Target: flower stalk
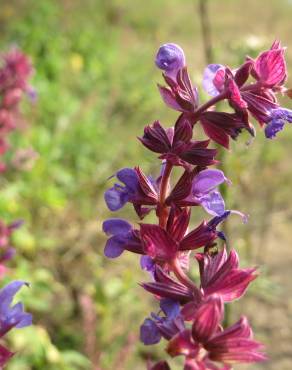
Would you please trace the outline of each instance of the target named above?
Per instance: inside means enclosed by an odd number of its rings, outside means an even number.
[[[233,325],[227,324],[222,326],[228,312],[229,303],[242,297],[250,284],[258,275],[255,267],[241,269],[238,254],[234,248],[225,248],[229,244],[227,232],[216,229],[233,214],[239,215],[245,223],[247,216],[239,210],[229,210],[219,189],[223,183],[232,184],[221,169],[210,168],[218,163],[218,152],[211,145],[219,146],[221,151],[230,147],[231,140],[236,140],[244,129],[254,137],[255,131],[252,121],[258,122],[265,130],[265,134],[268,139],[274,138],[287,122],[292,122],[292,111],[279,106],[275,94],[285,91],[284,84],[287,75],[283,46],[276,40],[269,50],[263,52],[254,60],[248,57],[236,70],[219,64],[211,64],[206,67],[203,78],[203,87],[211,97],[207,102],[199,105],[198,90],[192,83],[187,70],[186,61],[182,48],[172,43],[163,45],[159,48],[155,62],[157,67],[163,70],[163,77],[167,86],[157,85],[165,105],[178,112],[179,116],[172,127],[166,128],[158,121],[146,126],[139,140],[149,150],[158,155],[162,168],[161,175],[156,178],[146,175],[140,167],[120,169],[114,176],[118,181],[105,192],[105,201],[110,211],[117,211],[128,203],[132,205],[140,221],[137,227],[124,219],[112,218],[103,222],[103,230],[109,236],[105,248],[105,256],[115,259],[127,251],[140,255],[140,266],[149,273],[151,281],[140,284],[144,290],[153,295],[160,307],[146,318],[140,328],[140,339],[146,345],[153,345],[163,339],[168,342],[166,351],[171,357],[184,356],[184,370],[231,369],[232,363],[252,363],[266,360],[263,345],[253,339],[252,329],[244,316]],[[191,214],[196,207],[202,207],[207,216],[195,227],[191,225]],[[187,274],[190,266],[196,260],[200,276],[199,281],[192,281]],[[148,362],[147,370],[170,370],[170,366],[165,360],[154,364]],[[180,168],[181,175],[176,183],[171,179],[173,167]],[[202,127],[207,139],[200,141],[196,138],[198,124]],[[147,215],[154,211],[158,221],[153,224],[147,223]],[[219,110],[218,102],[226,102],[231,108],[227,112]],[[247,83],[252,77],[255,82]]]

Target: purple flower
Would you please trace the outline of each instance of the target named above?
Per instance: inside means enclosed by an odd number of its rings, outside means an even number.
[[[203,87],[206,92],[213,97],[218,95],[222,90],[224,85],[225,72],[225,68],[223,65],[217,64],[209,64],[205,69],[203,76]]]
[[[275,109],[274,108],[271,112],[271,118],[274,119],[281,119],[290,123],[292,123],[292,110],[285,108],[280,108],[282,107]]]
[[[192,185],[192,195],[185,199],[184,202],[192,205],[199,204],[210,214],[214,216],[222,216],[223,219],[219,218],[218,221],[219,223],[227,217],[231,213],[239,215],[243,220],[244,223],[246,223],[248,219],[247,215],[237,210],[233,210],[225,211],[225,202],[217,188],[221,184],[225,182],[231,185],[231,181],[227,179],[222,171],[214,169],[208,169],[200,172],[195,176]]]
[[[28,326],[32,324],[32,315],[23,311],[23,306],[20,302],[12,306],[11,306],[14,296],[19,290],[23,285],[29,285],[22,281],[15,281],[10,283],[0,290],[0,337],[4,336],[7,332],[13,328],[20,328]]]
[[[214,216],[221,216],[225,211],[225,202],[217,188],[221,184],[225,182],[231,182],[227,179],[222,171],[214,169],[208,169],[200,172],[195,177],[193,181],[192,190],[192,196],[197,203],[201,204],[204,209],[210,214]]]
[[[180,307],[179,303],[170,299],[166,298],[165,299],[161,299],[160,304],[161,311],[163,312],[164,316],[160,316],[153,313],[151,315],[152,318],[147,318],[144,322],[140,328],[140,340],[146,345],[150,345],[158,343],[161,339],[161,337],[168,339],[172,338],[175,334],[184,329],[184,325],[182,320],[180,316]]]
[[[151,345],[159,343],[161,339],[161,334],[154,320],[150,319],[151,318],[146,318],[140,328],[140,340],[143,344],[147,345]]]
[[[274,119],[268,123],[265,128],[265,134],[266,138],[271,139],[275,138],[278,132],[283,130],[285,123],[285,121],[281,119]]]
[[[138,177],[135,170],[130,168],[126,168],[119,170],[116,174],[117,179],[125,185],[117,184],[117,183],[111,188],[106,191],[104,195],[105,201],[108,207],[112,211],[116,211],[123,207],[124,205],[134,197],[138,189]]]
[[[265,128],[265,136],[270,139],[272,139],[277,136],[276,135],[277,133],[283,129],[286,122],[291,123],[292,123],[292,110],[291,110],[284,108],[279,108],[271,110],[270,116],[270,120]]]
[[[141,269],[149,272],[151,276],[153,276],[155,271],[155,262],[152,258],[147,255],[143,255],[142,257],[141,255],[140,263]]]
[[[104,251],[105,256],[109,258],[115,258],[121,255],[125,249],[133,252],[142,254],[143,253],[140,241],[138,235],[138,231],[134,230],[131,224],[124,220],[116,218],[117,219],[109,219],[103,222],[103,230],[106,234],[111,236],[107,241]]]
[[[168,43],[161,46],[158,51],[156,56],[155,63],[157,67],[165,71],[166,75],[173,78],[175,80],[178,71],[185,66],[185,56],[183,51],[180,46],[173,43]]]
[[[134,169],[129,168],[125,168],[117,172],[116,177],[125,185],[117,184],[117,183],[111,188],[106,191],[104,197],[107,205],[110,210],[115,211],[121,208],[128,202],[132,203],[137,214],[142,220],[153,208],[153,206],[157,205],[158,199],[158,192],[157,194],[159,178],[155,180],[151,177],[145,175],[139,167],[135,167]],[[144,205],[150,206],[152,207],[144,207]]]

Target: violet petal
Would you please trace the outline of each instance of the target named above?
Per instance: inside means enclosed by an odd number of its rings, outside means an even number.
[[[116,177],[127,186],[127,188],[133,192],[134,192],[137,190],[138,184],[138,177],[135,170],[131,168],[123,168],[116,173]]]
[[[215,191],[203,196],[200,198],[200,202],[204,209],[210,214],[214,216],[220,216],[224,214],[225,210],[225,204],[224,200],[219,191]]]
[[[161,335],[154,321],[148,318],[143,322],[143,323],[140,328],[140,339],[142,343],[146,345],[150,345],[158,343],[161,339]]]
[[[120,256],[123,253],[124,249],[123,244],[124,246],[124,241],[120,238],[117,236],[113,236],[107,240],[106,245],[104,251],[105,256],[108,258],[116,258]]]
[[[224,68],[222,65],[218,64],[210,64],[205,68],[203,76],[203,87],[206,92],[213,97],[218,95],[220,92],[215,86],[213,81],[217,71]]]
[[[160,307],[164,313],[167,317],[169,319],[175,318],[179,313],[180,311],[180,306],[178,302],[168,298],[163,298],[165,299],[161,299],[160,303]]]
[[[207,169],[198,173],[195,177],[193,181],[193,186],[192,188],[194,195],[199,194],[209,193],[210,191],[214,189],[225,181],[228,181],[224,174],[221,170],[213,169]]]
[[[108,235],[118,235],[120,234],[125,235],[129,233],[132,229],[132,225],[126,221],[122,219],[116,218],[110,218],[112,219],[105,220],[103,223],[103,231]]]
[[[274,119],[268,123],[265,128],[265,134],[266,138],[271,139],[275,138],[278,132],[282,131],[284,127],[285,123],[284,120],[280,119]]]

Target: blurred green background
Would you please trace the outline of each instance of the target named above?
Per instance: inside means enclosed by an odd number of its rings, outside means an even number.
[[[28,310],[33,312],[35,326],[9,334],[10,347],[19,352],[8,366],[7,370],[111,370],[145,369],[145,359],[149,352],[158,358],[163,354],[163,344],[153,349],[137,345],[140,322],[158,305],[138,286],[138,282],[147,280],[148,276],[139,270],[137,257],[126,253],[115,262],[103,258],[104,237],[101,231],[101,222],[110,215],[104,205],[103,192],[108,185],[106,179],[121,167],[139,165],[154,176],[159,170],[158,161],[134,139],[142,133],[144,125],[158,119],[170,127],[177,114],[164,107],[155,85],[162,77],[153,62],[157,48],[164,42],[176,42],[184,48],[192,78],[200,88],[205,59],[197,0],[38,0],[0,0],[0,50],[5,51],[14,43],[31,56],[36,70],[33,83],[38,93],[38,102],[32,106],[27,103],[23,105],[27,128],[12,135],[13,148],[34,148],[39,157],[30,171],[11,170],[1,177],[0,214],[6,221],[23,218],[26,224],[15,234],[14,242],[19,253],[12,263],[9,279],[20,278],[31,282],[32,288],[21,293]],[[247,314],[254,327],[257,338],[267,343],[270,363],[249,367],[255,369],[292,370],[292,329],[291,325],[292,303],[291,272],[292,254],[291,237],[292,215],[291,185],[292,181],[292,129],[288,125],[275,141],[267,141],[259,128],[256,140],[247,147],[248,136],[243,135],[224,157],[227,174],[234,184],[228,191],[228,208],[235,208],[250,214],[249,224],[242,226],[239,218],[233,218],[228,226],[231,244],[240,251],[243,265],[259,265],[262,273],[242,301],[232,304],[231,320],[235,321],[241,313]],[[254,57],[261,50],[269,47],[275,38],[280,38],[287,47],[288,66],[292,71],[292,41],[291,32],[292,0],[208,0],[214,57],[217,63],[237,66],[247,54]],[[116,215],[137,221],[133,211],[128,207]],[[204,215],[198,212],[194,222]],[[207,98],[201,90],[202,101]],[[289,101],[282,100],[289,107]]]

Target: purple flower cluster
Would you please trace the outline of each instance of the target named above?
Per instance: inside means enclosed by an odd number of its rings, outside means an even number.
[[[159,48],[156,58],[156,66],[164,71],[163,76],[168,87],[158,85],[160,93],[167,106],[180,113],[173,127],[166,128],[158,121],[145,127],[143,136],[139,138],[142,144],[151,151],[158,154],[161,162],[161,172],[157,178],[145,175],[140,167],[120,169],[114,176],[118,181],[105,192],[105,201],[110,211],[117,211],[128,203],[132,204],[141,221],[151,212],[155,212],[158,220],[157,224],[140,222],[137,227],[122,219],[112,218],[103,222],[103,230],[109,237],[105,249],[105,256],[115,258],[127,251],[141,255],[141,267],[150,273],[151,281],[140,285],[155,297],[159,303],[158,313],[152,312],[145,320],[140,329],[140,339],[146,345],[157,344],[163,337],[168,343],[166,350],[170,356],[185,356],[184,370],[202,370],[231,369],[231,364],[259,362],[266,359],[262,345],[254,339],[249,323],[245,317],[227,328],[223,328],[224,305],[242,297],[249,285],[257,276],[256,268],[240,268],[238,253],[233,248],[228,252],[225,246],[226,236],[217,228],[232,214],[239,214],[246,222],[246,216],[240,212],[227,209],[219,189],[219,185],[231,183],[220,169],[208,168],[216,163],[216,149],[209,148],[210,140],[228,149],[230,139],[235,139],[244,129],[254,136],[255,130],[251,122],[252,118],[265,128],[266,137],[273,138],[286,122],[292,122],[292,111],[280,107],[276,99],[276,93],[286,91],[283,85],[287,75],[283,49],[277,40],[269,50],[262,53],[254,60],[248,57],[238,69],[232,69],[227,66],[214,64],[207,66],[203,76],[203,87],[213,98],[200,106],[197,88],[193,86],[187,70],[183,49],[174,44],[165,44]],[[194,228],[189,225],[193,207],[202,207],[211,218],[204,220]],[[195,283],[188,275],[189,265],[193,258],[193,250],[200,274],[200,282]],[[148,363],[148,370],[170,370],[168,362],[162,361],[155,364]],[[201,141],[197,139],[195,128],[200,124],[209,139]],[[216,104],[224,100],[230,105],[229,112],[215,111]],[[181,168],[181,175],[176,183],[171,184],[171,174],[174,167]]]
[[[10,51],[0,56],[1,61],[0,68],[0,94],[1,98],[0,105],[0,155],[2,155],[8,150],[9,146],[7,139],[8,134],[12,131],[16,129],[21,122],[21,117],[19,109],[19,106],[24,94],[27,94],[31,99],[35,99],[35,92],[32,87],[28,84],[28,80],[31,76],[33,72],[33,68],[29,59],[26,55],[16,48],[12,48]],[[0,163],[0,171],[4,171],[6,167],[4,163]]]

